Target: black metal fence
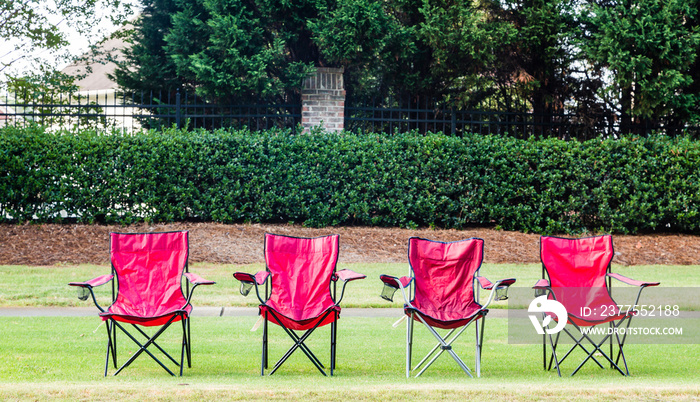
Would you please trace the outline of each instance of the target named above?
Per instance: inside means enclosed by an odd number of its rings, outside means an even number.
[[[287,104],[235,104],[226,105],[211,103],[195,95],[178,90],[155,93],[122,93],[106,91],[72,95],[0,95],[0,125],[25,125],[35,123],[56,129],[89,128],[107,131],[117,130],[128,132],[143,129],[170,127],[215,129],[228,127],[264,130],[275,127],[299,130],[301,124],[302,106],[298,101]],[[519,138],[540,137],[552,137],[583,140],[592,138],[615,137],[627,132],[645,135],[656,132],[672,135],[687,134],[696,138],[700,137],[700,126],[671,124],[666,122],[623,123],[617,114],[605,114],[581,116],[572,114],[539,114],[524,112],[481,110],[460,110],[431,101],[409,102],[381,102],[394,106],[366,105],[349,105],[345,107],[345,129],[354,132],[382,132],[391,133],[415,130],[422,132],[441,132],[459,135],[469,132],[484,134],[511,135]]]
[[[561,114],[542,114],[527,112],[497,111],[489,110],[461,110],[429,101],[400,103],[387,102],[395,106],[387,107],[365,106],[345,106],[345,130],[357,132],[404,132],[414,130],[421,132],[442,132],[457,135],[469,133],[508,135],[520,138],[539,137],[554,137],[564,139],[614,138],[629,133],[648,135],[656,132],[674,136],[687,134],[696,138],[700,137],[700,126],[662,121],[625,122],[617,115],[612,113],[591,115]]]
[[[520,138],[539,137],[577,138],[583,139],[619,134],[619,128],[605,119],[591,126],[583,123],[574,115],[549,115],[529,113],[486,111],[467,111],[451,109],[387,108],[355,107],[346,107],[345,128],[350,131],[369,132],[404,132],[414,130],[421,132],[441,132],[459,135],[466,133],[509,135]]]
[[[7,94],[0,96],[0,125],[25,125],[35,123],[56,129],[71,128],[93,128],[107,131],[114,130],[130,132],[135,130],[166,127],[215,129],[228,127],[241,128],[246,127],[252,130],[263,130],[275,127],[294,128],[301,124],[301,104],[213,104],[195,95],[179,91],[151,93],[119,93],[112,90],[71,95],[58,95],[48,98],[23,94],[19,96]]]

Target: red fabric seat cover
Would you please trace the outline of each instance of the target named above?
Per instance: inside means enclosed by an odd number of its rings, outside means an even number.
[[[334,318],[333,312],[323,319],[324,313],[331,309],[339,313],[341,308],[335,305],[330,293],[331,279],[336,267],[339,249],[339,235],[333,235],[315,238],[299,238],[270,234],[265,234],[265,258],[271,281],[271,295],[266,304],[260,306],[262,314],[269,309],[275,311],[285,327],[297,330],[309,329],[322,319],[320,326],[331,323]],[[274,318],[268,316],[268,321],[278,324]]]
[[[110,233],[110,242],[111,261],[117,277],[118,289],[117,298],[105,313],[100,314],[104,321],[110,317],[119,321],[147,326],[163,325],[175,314],[185,307],[186,317],[191,311],[192,305],[185,306],[186,300],[181,287],[181,279],[188,260],[188,241],[187,232],[171,232],[166,233],[131,234]]]
[[[606,275],[614,254],[612,236],[608,235],[599,236],[576,239],[570,239],[542,236],[541,241],[541,260],[548,274],[551,288],[557,301],[563,304],[567,311],[570,321],[580,326],[591,326],[619,319],[625,316],[625,312],[620,312],[615,301],[611,297],[606,281]]]
[[[422,315],[429,325],[441,328],[453,328],[465,325],[482,307],[475,299],[473,279],[481,265],[483,258],[483,240],[475,238],[454,242],[446,243],[417,238],[410,238],[409,243],[409,260],[415,279],[415,296],[411,303],[418,313]],[[409,309],[405,309],[406,314],[410,314]]]

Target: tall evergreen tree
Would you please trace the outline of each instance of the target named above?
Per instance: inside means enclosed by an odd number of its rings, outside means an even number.
[[[380,100],[390,97],[402,98],[408,96],[430,96],[439,91],[431,77],[432,52],[430,46],[420,35],[419,28],[425,19],[420,11],[422,0],[398,0],[392,1],[368,0],[339,0],[325,9],[323,18],[310,25],[314,39],[320,49],[322,62],[345,67],[345,79],[349,100],[354,101],[366,101],[373,97]]]
[[[313,1],[272,4],[267,0],[146,0],[147,4],[133,36],[134,45],[127,55],[127,61],[118,68],[115,77],[120,86],[129,89],[145,89],[186,87],[212,101],[223,102],[267,101],[284,101],[296,96],[302,80],[318,59],[318,50],[310,39],[311,35],[305,25],[317,17],[319,4]]]
[[[172,28],[171,15],[181,11],[173,0],[142,0],[143,9],[132,30],[126,32],[126,42],[130,44],[124,51],[124,60],[120,62],[112,77],[122,88],[134,91],[154,92],[157,94],[162,91],[173,92],[186,83],[176,72],[177,68],[167,51],[164,33],[169,32]]]
[[[500,109],[530,111],[538,115],[546,115],[563,112],[566,102],[571,99],[572,92],[576,85],[570,72],[576,61],[576,54],[571,45],[572,38],[577,29],[576,16],[571,0],[485,0],[483,4],[491,24],[507,24],[508,33],[502,40],[494,42],[495,63],[486,69],[495,79],[498,91],[498,97],[505,104],[500,105]]]
[[[583,48],[592,62],[597,63],[610,73],[610,81],[601,94],[609,108],[615,108],[622,117],[623,126],[648,122],[656,125],[662,120],[691,115],[699,100],[697,92],[687,91],[694,85],[692,67],[695,63],[700,45],[700,34],[697,25],[692,26],[692,21],[696,21],[697,8],[683,0],[623,0],[614,2],[591,3],[587,10],[587,27],[591,33],[590,39],[583,44]]]
[[[441,84],[444,95],[462,107],[473,108],[484,105],[486,99],[496,100],[490,107],[502,108],[509,104],[509,98],[497,95],[498,88],[512,88],[514,83],[512,72],[508,66],[509,62],[504,63],[501,56],[505,45],[514,42],[517,32],[512,24],[497,17],[483,4],[470,1],[438,0],[424,3],[421,11],[425,16],[425,20],[420,27],[420,33],[430,46],[434,57],[431,68],[432,73],[436,76],[436,83]]]

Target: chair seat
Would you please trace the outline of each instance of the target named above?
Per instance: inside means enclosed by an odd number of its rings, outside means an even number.
[[[307,330],[314,327],[319,327],[330,324],[334,321],[334,314],[325,315],[329,310],[334,311],[339,315],[341,310],[340,306],[332,306],[311,317],[305,314],[305,318],[300,319],[292,317],[289,317],[268,305],[260,305],[260,314],[265,316],[264,312],[272,312],[277,317],[284,327],[294,330]],[[279,325],[276,319],[270,314],[267,320],[273,323]]]
[[[573,323],[579,326],[593,326],[613,321],[619,320],[628,316],[634,315],[634,311],[625,312],[620,310],[615,300],[613,300],[607,287],[580,288],[574,287],[553,287],[552,292],[557,295],[556,299],[566,308],[569,323]]]
[[[268,301],[264,305],[292,320],[299,321],[304,321],[311,320],[322,315],[330,309],[336,307],[328,289],[329,285],[324,282],[318,287],[321,289],[320,294],[316,293],[313,297],[294,297],[291,289],[286,293],[279,292],[272,295]],[[282,287],[273,281],[273,288],[278,287]],[[303,292],[304,296],[309,293]]]
[[[155,310],[149,314],[139,310],[139,309],[123,305],[118,305],[114,304],[108,308],[107,312],[99,313],[99,316],[105,321],[111,318],[117,321],[145,326],[158,326],[163,325],[169,321],[174,316],[176,316],[172,322],[176,322],[184,318],[188,318],[192,310],[192,305],[188,305],[184,310],[178,308],[162,309]]]
[[[476,303],[472,303],[453,309],[446,308],[442,309],[429,308],[423,308],[415,305],[413,309],[406,306],[404,308],[405,314],[409,316],[413,312],[420,314],[427,323],[432,326],[444,329],[450,329],[463,326],[470,322],[476,314],[480,317],[486,315],[489,310],[481,308],[483,307]]]

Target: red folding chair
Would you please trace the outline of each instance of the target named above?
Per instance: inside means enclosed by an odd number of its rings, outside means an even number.
[[[547,295],[547,299],[555,300],[563,305],[567,313],[567,326],[553,338],[553,334],[543,334],[543,364],[545,370],[550,370],[553,361],[561,377],[560,365],[579,347],[586,356],[571,374],[575,375],[584,364],[591,360],[603,369],[603,364],[595,357],[602,357],[622,375],[630,375],[623,350],[626,334],[620,337],[618,328],[629,327],[632,318],[637,312],[636,308],[643,288],[659,285],[659,282],[647,282],[637,281],[609,271],[614,253],[612,236],[604,235],[575,239],[571,239],[545,236],[541,237],[541,255],[543,279],[539,280],[534,287],[537,296]],[[639,287],[635,302],[627,309],[621,309],[611,295],[611,279],[616,279],[628,285]],[[581,330],[581,327],[593,327],[607,323],[610,328],[602,339],[597,341]],[[559,358],[556,351],[562,331],[574,341],[573,345],[563,357]],[[554,314],[543,313],[543,322],[553,322],[558,323],[560,318]],[[619,352],[613,361],[613,337],[617,342]],[[604,352],[601,347],[608,339],[610,343],[609,354]],[[547,337],[551,348],[549,367],[547,364]],[[621,358],[624,365],[624,372],[618,364]]]
[[[190,301],[194,289],[200,285],[211,285],[215,283],[188,272],[188,232],[149,233],[110,233],[110,250],[112,273],[84,282],[73,282],[68,285],[80,287],[78,296],[84,301],[90,295],[99,311],[99,315],[106,323],[108,337],[105,376],[107,375],[111,355],[115,369],[117,366],[117,327],[140,348],[114,374],[118,374],[144,352],[152,358],[171,375],[176,375],[147,348],[153,345],[179,368],[182,377],[184,358],[186,354],[188,367],[191,367],[191,352],[189,319],[192,308]],[[183,333],[180,362],[176,360],[160,346],[155,341],[173,323],[181,320]],[[112,304],[105,310],[98,303],[92,288],[112,281]],[[130,324],[136,332],[145,338],[145,342],[139,340],[121,323]],[[149,335],[140,327],[160,327],[153,335]],[[184,293],[181,282],[183,277],[189,281],[185,286]]]
[[[444,351],[448,352],[465,373],[472,377],[471,371],[454,351],[452,345],[471,323],[475,323],[476,343],[475,366],[477,377],[481,375],[481,356],[485,318],[488,312],[487,306],[494,300],[506,300],[508,287],[516,282],[514,278],[500,280],[493,283],[478,274],[483,258],[483,240],[476,238],[447,243],[414,237],[410,237],[408,245],[408,255],[410,268],[409,275],[401,278],[385,275],[379,276],[384,284],[383,298],[391,302],[396,291],[400,289],[405,303],[404,307],[405,317],[409,317],[407,324],[406,377],[410,377],[413,339],[413,320],[422,322],[439,343],[413,368],[414,371],[422,368],[415,377],[420,376]],[[485,305],[479,303],[479,289],[475,289],[477,282],[481,288],[491,291]],[[449,330],[443,337],[435,328]]]
[[[264,251],[267,269],[256,274],[237,272],[233,276],[241,282],[241,293],[246,296],[253,286],[260,301],[260,314],[263,321],[263,331],[261,376],[268,367],[268,321],[281,326],[295,343],[270,371],[271,376],[298,348],[304,353],[323,375],[325,367],[304,343],[317,328],[329,324],[331,325],[330,372],[331,377],[335,369],[337,322],[341,311],[340,304],[344,294],[346,284],[351,281],[365,278],[365,276],[346,269],[336,272],[336,267],[339,250],[339,236],[335,235],[313,238],[299,238],[267,233],[265,237]],[[336,285],[338,281],[342,282],[340,297],[336,298]],[[296,331],[305,331],[300,337]]]

